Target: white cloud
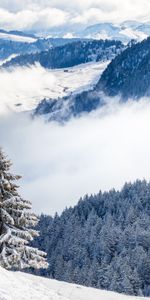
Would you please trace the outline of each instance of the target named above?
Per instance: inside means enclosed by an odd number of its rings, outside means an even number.
[[[46,70],[39,65],[37,65],[32,67],[16,68],[10,72],[7,70],[0,70],[0,95],[1,99],[0,110],[0,114],[2,114],[9,109],[19,111],[24,111],[33,110],[44,97],[50,97],[55,95],[53,91],[55,86],[55,84],[59,84],[56,79],[52,71]]]
[[[40,10],[41,9],[35,10],[28,10],[30,9],[23,10],[16,12],[10,12],[6,10],[1,8],[0,11],[0,27],[9,30],[9,29],[26,30],[31,30],[29,29],[40,31],[44,30],[48,30],[51,27],[59,26],[64,24],[66,23],[68,18],[67,13],[61,10],[54,8],[47,8]]]
[[[56,211],[62,211],[66,206],[75,205],[80,197],[87,193],[97,193],[100,189],[107,190],[114,187],[119,188],[127,181],[133,181],[138,178],[141,179],[145,178],[150,180],[150,162],[149,158],[150,148],[150,121],[149,117],[150,111],[150,104],[148,100],[143,102],[109,106],[111,110],[98,112],[69,122],[64,126],[60,126],[52,123],[46,124],[40,120],[31,120],[27,116],[17,114],[1,117],[0,124],[0,130],[1,142],[9,156],[13,159],[15,170],[23,175],[22,190],[24,196],[32,201],[35,210],[39,212],[53,213]]]
[[[86,26],[97,22],[104,21],[120,22],[126,20],[132,19],[141,20],[149,20],[150,8],[150,4],[149,0],[128,0],[124,1],[116,0],[75,0],[71,1],[67,0],[62,1],[58,0],[50,0],[52,1],[44,0],[21,0],[0,0],[0,26],[7,29],[15,29],[28,30],[30,29],[39,31],[39,29],[47,31],[56,26],[60,26],[64,25],[70,27],[74,20],[75,23],[83,24]]]

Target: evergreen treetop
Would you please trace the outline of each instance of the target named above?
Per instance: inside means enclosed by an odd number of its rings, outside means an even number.
[[[31,267],[39,269],[40,268],[47,268],[46,256],[45,252],[41,251],[35,248],[29,247],[29,242],[33,240],[34,237],[38,236],[38,232],[32,229],[38,223],[38,219],[36,215],[31,212],[31,204],[29,201],[22,199],[18,192],[18,185],[16,185],[16,181],[22,177],[14,175],[10,173],[10,168],[12,164],[7,158],[0,147],[0,265],[5,268],[10,269],[10,268],[19,269],[27,268]]]

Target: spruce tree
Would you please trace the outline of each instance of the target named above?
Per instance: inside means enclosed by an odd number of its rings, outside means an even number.
[[[38,219],[36,215],[31,212],[31,204],[29,201],[22,199],[18,192],[18,187],[15,182],[20,179],[20,176],[12,175],[10,172],[10,168],[12,164],[7,158],[0,147],[0,266],[1,266],[7,269],[19,269],[30,268],[30,267],[39,269],[40,268],[47,268],[46,256],[45,252],[39,251],[38,249],[30,247],[29,243],[33,240],[34,237],[38,236],[38,232],[35,230],[32,228],[37,225]]]

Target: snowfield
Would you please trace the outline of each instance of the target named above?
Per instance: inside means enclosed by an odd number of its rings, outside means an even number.
[[[18,112],[29,111],[35,109],[39,102],[45,98],[49,98],[56,99],[60,97],[68,96],[72,93],[80,92],[88,89],[96,83],[100,77],[101,74],[108,64],[108,62],[99,62],[97,63],[89,63],[80,65],[70,68],[63,69],[47,70],[38,65],[30,67],[18,67],[11,70],[6,70],[4,69],[0,70],[0,96],[1,94],[0,103],[0,114],[2,114],[6,111],[10,110]]]
[[[29,43],[33,43],[37,41],[37,39],[35,38],[30,37],[26,36],[17,35],[13,34],[0,32],[0,39],[9,40],[17,42]]]
[[[84,287],[77,285],[70,284],[40,277],[34,276],[29,274],[18,272],[13,272],[5,270],[0,267],[0,300],[31,300],[29,299],[36,300],[135,300],[150,299],[148,298],[127,296],[111,292],[103,291],[91,288]]]

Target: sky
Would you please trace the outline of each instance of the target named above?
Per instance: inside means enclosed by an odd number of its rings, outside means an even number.
[[[42,31],[49,32],[55,28],[66,28],[67,26],[69,32],[69,28],[81,26],[86,27],[93,24],[101,22],[111,22],[116,23],[128,20],[149,21],[150,9],[150,0],[128,0],[124,1],[118,0],[72,0],[74,1],[66,0],[0,0],[0,27],[9,30],[16,29],[20,30],[40,32]]]

